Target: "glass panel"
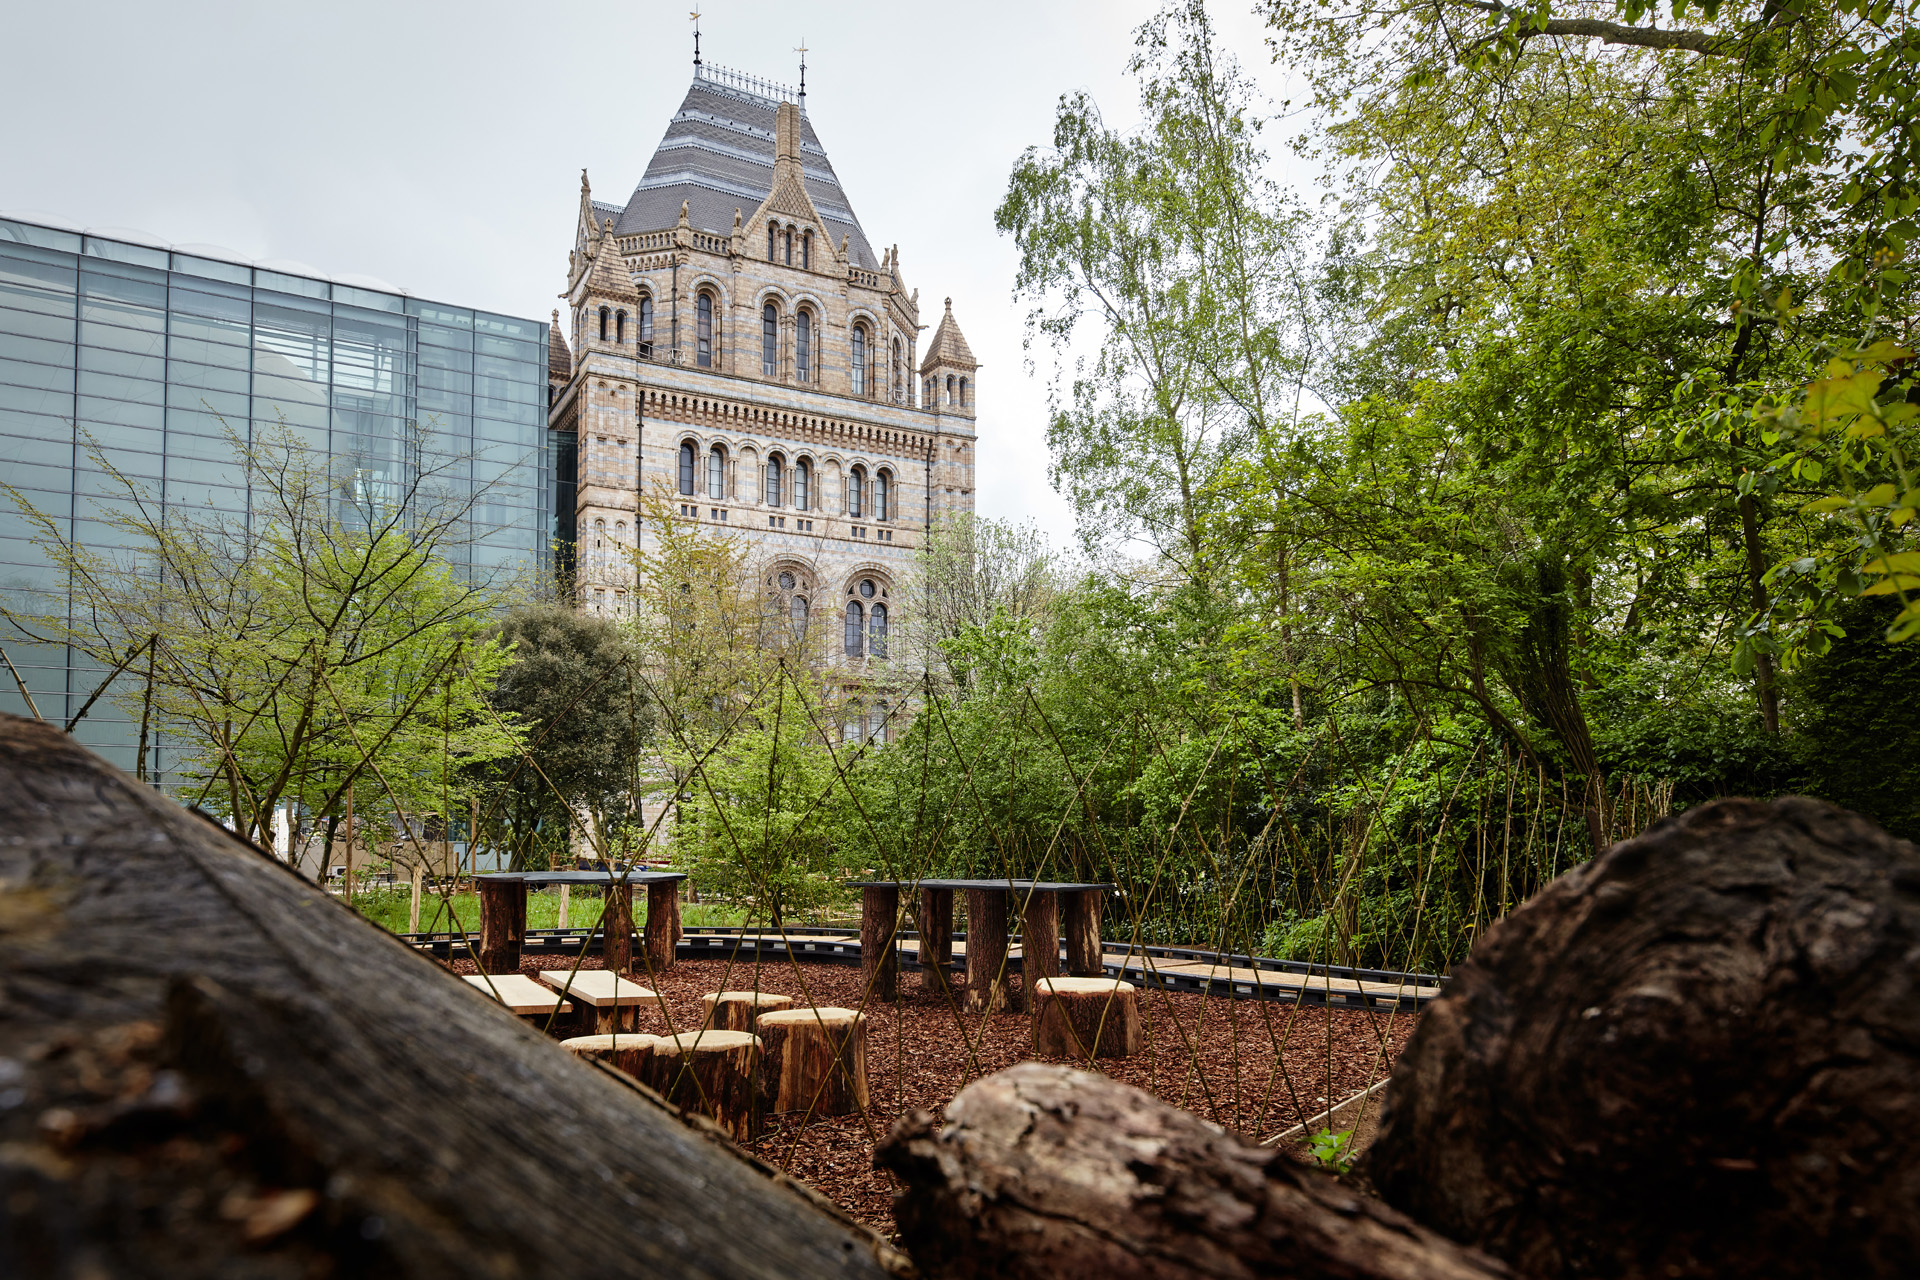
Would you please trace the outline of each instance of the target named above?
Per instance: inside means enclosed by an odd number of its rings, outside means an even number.
[[[168,250],[128,244],[114,240],[85,236],[83,254],[117,262],[164,270],[170,265]]]
[[[165,336],[158,326],[150,330],[144,330],[82,320],[80,327],[80,341],[82,345],[130,352],[136,354],[161,355],[165,350]]]
[[[367,290],[336,283],[332,287],[333,300],[337,303],[344,303],[377,311],[400,314],[404,312],[404,299],[397,295]]]
[[[175,272],[242,285],[251,284],[252,269],[248,265],[173,253],[171,257],[171,269]]]
[[[70,468],[73,461],[73,446],[70,429],[63,431],[64,439],[51,436],[37,438],[0,434],[0,461],[15,463],[31,463]],[[17,483],[9,474],[8,483]],[[6,504],[0,504],[0,510],[4,510]],[[0,425],[11,426],[11,422]]]
[[[82,425],[91,429],[100,426],[118,426],[159,430],[163,423],[165,410],[158,404],[151,405],[80,395],[77,404],[77,416]]]
[[[255,269],[255,288],[276,290],[290,294],[319,299],[327,299],[331,295],[328,282],[263,270]]]
[[[0,333],[0,369],[4,369],[4,362],[14,360],[46,365],[72,367],[75,361],[74,348],[70,342]]]
[[[117,351],[82,348],[79,357],[79,366],[82,371],[82,390],[86,389],[86,381],[90,374],[110,374],[122,377],[148,380],[157,386],[164,382],[166,374],[166,363],[163,357],[156,355],[140,355]],[[127,398],[146,398],[142,395]]]
[[[77,282],[77,268],[74,262],[61,255],[47,254],[34,250],[0,251],[0,283],[66,294],[74,293]]]
[[[36,246],[78,254],[82,247],[82,238],[79,234],[40,226],[36,224],[0,219],[0,241]]]
[[[475,311],[473,322],[476,333],[482,335],[498,335],[539,345],[545,340],[547,325],[545,321],[522,320]]]
[[[857,602],[850,602],[847,606],[843,641],[845,653],[849,656],[859,656],[863,653],[864,611],[862,605]]]
[[[76,331],[72,298],[50,299],[48,308],[39,311],[17,306],[0,306],[0,331],[73,343]],[[6,288],[0,286],[0,302],[22,302],[21,291],[16,291],[8,298]]]
[[[50,364],[28,362],[0,361],[0,382],[19,387],[28,387],[59,391],[71,394],[74,387],[76,375],[72,369]]]
[[[0,380],[0,412],[17,412],[35,415],[57,415],[66,419],[72,417],[74,401],[72,391],[14,386]]]

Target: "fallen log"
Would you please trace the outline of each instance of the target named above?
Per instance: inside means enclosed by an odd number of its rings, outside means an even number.
[[[1530,1275],[1549,1276],[1887,1276],[1920,1274],[1920,851],[1858,816],[1814,800],[1791,798],[1769,803],[1731,799],[1689,811],[1562,877],[1486,935],[1423,1019],[1398,1063],[1366,1169],[1386,1199],[1428,1225],[1499,1255]]]
[[[1277,1150],[1252,1146],[1195,1116],[1100,1074],[1029,1062],[968,1085],[947,1107],[945,1128],[937,1133],[927,1112],[912,1112],[876,1150],[875,1161],[901,1178],[894,1205],[900,1236],[922,1274],[935,1280],[1052,1280],[1060,1276],[1141,1277],[1332,1277],[1356,1280],[1482,1280],[1511,1274],[1499,1262],[1451,1242]]]
[[[636,1084],[579,1060],[461,980],[221,829],[114,770],[50,726],[0,715],[0,1276],[21,1276],[606,1276],[884,1277],[900,1263],[881,1243],[702,1125],[688,1125]]]

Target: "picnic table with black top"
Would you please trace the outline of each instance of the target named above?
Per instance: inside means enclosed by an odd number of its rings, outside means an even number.
[[[944,991],[953,957],[953,894],[957,890],[967,894],[969,927],[965,949],[967,974],[964,1002],[969,1011],[1016,1007],[1006,984],[1010,919],[1023,919],[1023,971],[1028,982],[1044,976],[1059,976],[1061,927],[1064,917],[1068,972],[1076,977],[1101,975],[1100,919],[1103,897],[1114,886],[1102,883],[1052,882],[1018,879],[923,879],[915,881],[860,881],[852,885],[862,890],[862,962],[870,990],[878,999],[891,1001],[896,995],[900,890],[918,888],[919,960],[924,988]],[[1034,946],[1036,937],[1050,942]]]
[[[651,871],[612,872],[576,870],[489,874],[475,877],[482,910],[478,964],[483,973],[517,973],[526,934],[527,893],[529,885],[598,885],[606,897],[604,968],[620,974],[633,968],[632,888],[636,885],[646,886],[648,911],[644,941],[650,972],[671,966],[681,931],[677,886],[686,879],[686,873]]]

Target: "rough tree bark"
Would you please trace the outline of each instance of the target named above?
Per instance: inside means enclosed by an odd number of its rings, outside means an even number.
[[[520,877],[504,878],[482,877],[477,879],[480,910],[480,928],[478,966],[486,974],[518,973],[525,936],[526,884]]]
[[[1409,1280],[1477,1280],[1510,1274],[1500,1263],[1450,1242],[1277,1150],[1251,1146],[1186,1112],[1106,1076],[1029,1062],[971,1084],[947,1107],[945,1128],[936,1136],[928,1113],[912,1112],[876,1150],[875,1160],[903,1180],[894,1205],[901,1238],[923,1275],[933,1280],[1051,1280],[1065,1276],[1120,1280],[1198,1277],[1316,1277]]]
[[[632,885],[623,881],[609,881],[604,892],[603,932],[603,966],[617,975],[627,975],[633,967]]]
[[[657,1037],[637,1055],[635,1077],[687,1112],[703,1115],[739,1141],[747,1141],[757,1135],[761,1113],[758,1071],[760,1040],[750,1033],[718,1030],[702,1030]]]
[[[1884,1276],[1920,1274],[1920,853],[1856,815],[1816,801],[1794,797],[1770,803],[1730,799],[1689,811],[1558,880],[1487,935],[1422,1021],[1397,1066],[1368,1170],[1388,1201],[1437,1229],[1478,1244],[1535,1276],[1814,1275]]]
[[[1065,917],[1067,968],[1069,976],[1086,977],[1102,977],[1101,913],[1104,903],[1105,890],[1088,889],[1067,894]]]
[[[808,1007],[767,1013],[759,1018],[756,1031],[762,1042],[762,1092],[768,1111],[779,1113],[812,1110],[814,1114],[829,1116],[856,1114],[865,1109],[869,1098],[866,1064],[867,1022],[865,1016],[849,1009]]]
[[[659,975],[671,967],[675,960],[679,929],[677,882],[656,881],[647,883],[647,920],[643,939],[649,972]]]
[[[1002,889],[967,889],[968,931],[966,943],[967,977],[964,1005],[968,1011],[993,1013],[1012,1008],[1013,1003],[1007,981],[1009,891]]]
[[[741,991],[710,992],[702,996],[703,1014],[707,1025],[715,1029],[755,1033],[757,1019],[761,1014],[789,1008],[793,1003],[792,997],[765,992]]]
[[[1059,893],[1045,891],[1035,891],[1026,896],[1022,927],[1023,947],[1023,984],[1030,996],[1035,982],[1040,978],[1057,976],[1060,968],[1060,930]]]
[[[896,999],[898,962],[897,931],[899,892],[897,887],[868,885],[862,892],[861,954],[864,979],[874,999],[889,1003]]]
[[[1045,1057],[1130,1057],[1139,1051],[1143,1040],[1136,990],[1131,983],[1115,979],[1070,977],[1037,979],[1028,994],[1033,1012],[1034,1054]]]
[[[887,1276],[894,1266],[880,1242],[703,1127],[689,1127],[638,1086],[581,1062],[443,969],[209,822],[130,780],[51,727],[0,715],[0,1070],[19,1101],[0,1110],[0,1275],[199,1277],[335,1275],[580,1277],[585,1276]]]
[[[946,993],[950,984],[948,969],[953,960],[953,891],[948,889],[922,888],[919,928],[920,935],[918,956],[921,967],[921,985],[924,991]]]

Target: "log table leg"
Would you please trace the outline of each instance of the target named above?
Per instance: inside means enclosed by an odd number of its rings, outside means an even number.
[[[1068,894],[1066,906],[1066,945],[1068,974],[1077,977],[1098,977],[1102,975],[1102,947],[1100,935],[1100,923],[1105,891],[1101,889],[1087,889]]]
[[[478,964],[481,972],[489,974],[515,973],[519,971],[524,933],[526,884],[520,877],[478,879],[481,914]]]
[[[1135,988],[1130,983],[1108,978],[1052,977],[1038,980],[1032,988],[1034,1051],[1037,1056],[1067,1057],[1088,1060],[1095,1057],[1129,1057],[1139,1051],[1142,1035]]]
[[[968,889],[967,976],[965,1007],[968,1011],[994,1013],[1010,1007],[1006,982],[1006,966],[1008,947],[1008,889]]]
[[[678,920],[677,905],[677,884],[668,880],[647,884],[647,917],[644,939],[650,972],[662,972],[674,964]]]
[[[869,1099],[866,1066],[867,1018],[855,1011],[842,1008],[807,1008],[762,1013],[755,1029],[762,1042],[761,1077],[763,1099],[770,1112],[810,1111],[817,1115],[834,1116],[855,1114],[865,1109]]]
[[[707,1116],[738,1141],[747,1142],[757,1135],[761,1113],[758,1068],[761,1041],[753,1034],[733,1031],[704,1030],[659,1037],[639,1061],[637,1077],[679,1107]]]
[[[617,974],[631,972],[633,959],[632,886],[625,881],[610,881],[605,890],[605,907],[602,922],[604,928],[603,963],[606,969]]]
[[[863,888],[861,939],[862,966],[867,988],[878,1000],[890,1002],[897,997],[897,945],[896,940],[899,894],[897,886],[870,886]]]
[[[1060,944],[1058,893],[1035,890],[1027,896],[1022,928],[1023,945],[1022,990],[1031,1008],[1036,983],[1041,979],[1059,976]]]
[[[951,889],[922,888],[919,926],[920,938],[919,957],[921,968],[921,985],[926,991],[945,992],[949,985],[948,972],[953,956],[953,893]]]

